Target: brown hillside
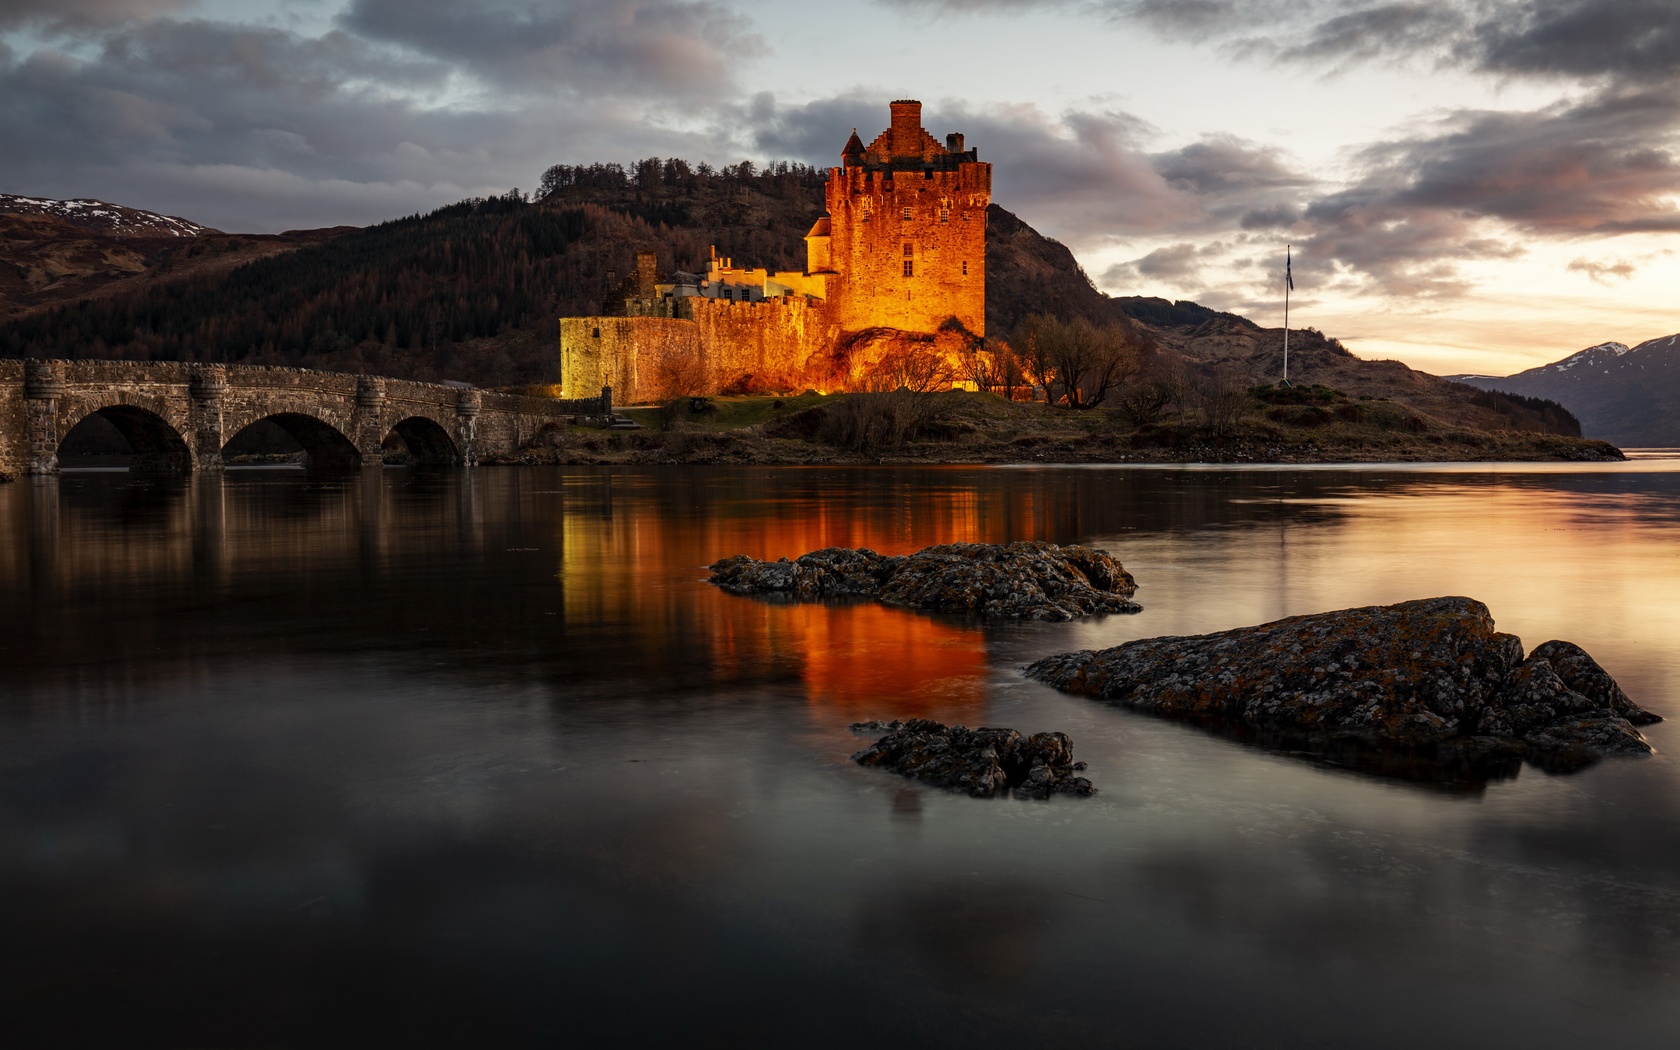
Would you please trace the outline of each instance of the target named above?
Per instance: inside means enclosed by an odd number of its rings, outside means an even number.
[[[309,231],[264,237],[212,233],[162,242],[101,238],[49,216],[0,215],[0,355],[232,360],[502,385],[557,381],[557,317],[618,311],[618,286],[632,271],[637,250],[653,250],[662,270],[704,271],[713,247],[742,264],[802,270],[805,232],[823,211],[823,172],[783,164],[755,173],[747,165],[712,173],[675,160],[549,169],[540,205],[512,196],[462,204],[368,228]],[[1093,286],[1068,249],[995,204],[988,211],[986,316],[989,333],[1006,339],[1027,315],[1038,312],[1129,325],[1161,354],[1181,357],[1202,373],[1221,368],[1254,385],[1281,379],[1281,332],[1187,302],[1105,295]],[[1486,396],[1395,362],[1363,361],[1315,332],[1293,333],[1291,379],[1338,388],[1353,397],[1390,398],[1450,426],[1558,431],[1558,421],[1519,403],[1476,404]],[[557,221],[569,231],[557,241],[551,229]]]
[[[107,233],[49,214],[0,213],[0,323],[64,303],[109,296],[142,294],[150,286],[186,277],[224,273],[242,264],[300,247],[327,241],[353,228],[345,227],[271,235],[246,235],[212,232],[190,238]]]

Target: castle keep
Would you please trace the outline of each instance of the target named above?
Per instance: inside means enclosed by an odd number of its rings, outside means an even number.
[[[953,358],[985,336],[985,219],[990,201],[991,168],[954,133],[942,144],[922,128],[919,101],[891,102],[891,126],[866,147],[854,130],[826,184],[826,210],[806,236],[806,269],[786,272],[736,267],[732,259],[713,256],[706,274],[657,275],[653,253],[639,253],[633,295],[625,300],[624,315],[560,319],[560,348],[563,397],[611,386],[619,403],[635,403],[679,395],[744,389],[833,391],[879,385],[883,361],[929,355]]]

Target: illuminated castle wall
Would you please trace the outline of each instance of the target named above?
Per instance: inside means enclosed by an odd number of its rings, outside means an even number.
[[[796,391],[849,389],[860,384],[875,360],[894,349],[948,355],[985,333],[984,249],[992,170],[954,133],[941,144],[921,127],[919,101],[891,102],[891,127],[866,147],[854,131],[826,185],[827,212],[807,233],[807,267],[800,273],[734,267],[733,260],[714,258],[705,276],[679,274],[662,283],[652,271],[651,252],[638,258],[637,296],[626,301],[625,316],[560,319],[560,348],[563,397],[612,385],[618,403],[637,403],[682,394],[749,388]]]

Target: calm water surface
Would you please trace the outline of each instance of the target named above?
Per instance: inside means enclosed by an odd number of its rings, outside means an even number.
[[[8,1045],[737,1045],[1096,1046],[1677,1046],[1680,1032],[1680,461],[1586,467],[1295,469],[503,469],[434,477],[393,470],[335,483],[267,469],[175,482],[91,472],[0,487],[0,991]],[[1312,611],[1443,594],[1479,597],[1529,647],[1556,636],[1584,644],[1640,703],[1671,719],[1647,730],[1658,757],[1478,784],[1385,778],[1285,755],[1050,691],[1018,673],[1034,657],[1150,635],[1212,631]],[[1091,542],[1114,551],[1139,580],[1143,614],[1068,625],[980,625],[873,607],[777,606],[725,595],[703,583],[705,563],[732,553],[784,556],[835,543],[904,553],[938,541],[1021,539]],[[1093,800],[975,801],[851,765],[851,720],[912,715],[1070,733],[1102,794]]]

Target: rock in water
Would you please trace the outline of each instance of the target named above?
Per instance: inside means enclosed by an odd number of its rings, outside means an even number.
[[[1047,798],[1053,793],[1087,797],[1097,792],[1088,779],[1073,775],[1085,765],[1073,761],[1071,739],[1061,732],[1040,733],[1024,738],[1016,729],[950,726],[928,719],[858,722],[851,727],[854,732],[886,732],[874,745],[851,756],[860,765],[883,767],[934,785],[958,789],[978,798],[1013,793],[1018,797]]]
[[[931,611],[977,614],[981,616],[1063,621],[1095,613],[1136,613],[1142,608],[1130,600],[1137,584],[1109,553],[1089,547],[1036,542],[1004,544],[949,544],[930,547],[907,556],[884,556],[869,549],[825,548],[791,560],[761,561],[740,554],[714,563],[710,582],[731,593],[805,601],[870,598],[885,604]]]
[[[1273,623],[1199,636],[1142,639],[1104,650],[1067,653],[1040,660],[1026,669],[1028,675],[1064,690],[1171,717],[1217,726],[1279,731],[1315,744],[1350,738],[1409,747],[1447,745],[1465,754],[1519,751],[1543,766],[1564,769],[1603,754],[1650,754],[1652,749],[1633,726],[1661,720],[1632,702],[1608,674],[1580,647],[1561,641],[1546,642],[1524,658],[1519,638],[1496,631],[1487,606],[1466,597],[1445,597],[1287,618]]]

